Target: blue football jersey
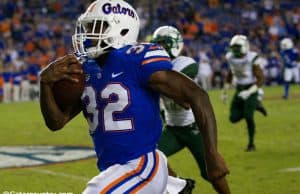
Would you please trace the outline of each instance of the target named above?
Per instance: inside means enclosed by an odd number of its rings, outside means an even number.
[[[156,144],[160,137],[162,129],[162,124],[160,116],[159,101],[159,94],[148,87],[148,80],[152,73],[162,70],[172,70],[169,56],[163,48],[154,44],[140,44],[135,46],[130,45],[111,51],[108,56],[104,64],[99,64],[94,60],[89,59],[83,63],[83,69],[86,76],[86,85],[82,97],[83,113],[89,124],[90,132],[98,159],[98,169],[103,170],[116,163],[123,164],[144,154],[156,149]]]
[[[8,72],[6,71],[2,73],[2,78],[3,76],[4,83],[9,83],[12,78],[12,74],[13,76],[12,72]]]
[[[285,50],[281,52],[281,55],[284,63],[284,67],[289,68],[291,68],[296,67],[297,63],[297,62],[299,59],[299,54],[297,50],[295,49],[287,49],[289,50]]]
[[[20,85],[20,84],[22,80],[22,76],[21,72],[13,72],[13,84],[16,85]]]

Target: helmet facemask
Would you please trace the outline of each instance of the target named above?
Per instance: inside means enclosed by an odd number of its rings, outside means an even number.
[[[170,36],[162,36],[158,35],[157,37],[151,40],[152,43],[156,43],[159,44],[165,48],[165,50],[170,54],[168,55],[172,55],[171,50],[173,47],[177,47],[176,44],[176,40],[174,40],[174,38]]]
[[[238,44],[233,44],[235,45],[230,46],[230,50],[232,53],[234,57],[239,58],[240,58],[244,56],[244,53],[242,51],[242,46]]]
[[[106,53],[112,45],[111,46],[111,41],[113,37],[108,37],[108,33],[111,29],[111,28],[108,22],[104,19],[100,20],[101,19],[94,19],[89,21],[87,20],[81,20],[79,19],[77,23],[76,28],[75,35],[73,35],[73,45],[75,49],[76,52],[86,55],[92,58],[95,58],[102,54]]]

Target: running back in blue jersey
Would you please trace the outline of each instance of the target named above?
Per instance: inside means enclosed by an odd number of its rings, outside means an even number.
[[[89,124],[91,136],[93,140],[98,159],[98,169],[103,170],[116,163],[123,164],[144,154],[155,150],[157,142],[161,134],[162,124],[160,117],[159,102],[159,94],[151,90],[148,86],[148,80],[151,74],[157,71],[164,70],[171,70],[172,66],[168,55],[162,47],[154,44],[139,44],[141,45],[128,46],[111,51],[104,64],[98,65],[96,61],[89,59],[83,64],[83,68],[86,75],[86,84],[82,99],[84,115]]]
[[[290,50],[285,50],[281,52],[281,53],[283,60],[285,69],[286,68],[292,68],[296,67],[297,63],[297,62],[299,59],[299,54],[297,50],[295,49],[288,49]]]

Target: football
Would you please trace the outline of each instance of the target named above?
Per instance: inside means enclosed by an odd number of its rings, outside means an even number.
[[[78,103],[83,92],[84,88],[85,81],[85,77],[84,74],[72,74],[73,77],[78,79],[80,81],[78,82],[73,82],[69,80],[61,80],[57,82],[54,83],[53,88],[52,88],[55,100],[57,104],[61,109],[62,111],[66,110],[69,106],[75,103]],[[73,63],[75,64],[71,64],[71,66],[74,66],[79,69],[83,69],[82,68],[81,64],[77,63]]]

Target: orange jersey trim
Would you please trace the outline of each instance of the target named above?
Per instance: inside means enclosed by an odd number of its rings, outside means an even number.
[[[151,58],[153,59],[144,60],[142,63],[142,65],[145,65],[149,63],[160,61],[170,61],[170,59],[168,58]]]
[[[154,45],[150,47],[149,46],[149,50],[154,50],[158,49],[162,50],[162,47],[158,45]]]

